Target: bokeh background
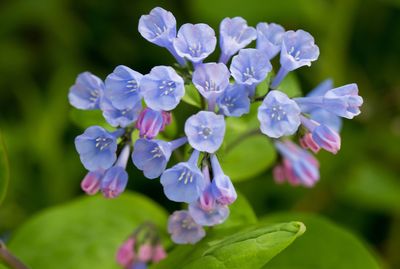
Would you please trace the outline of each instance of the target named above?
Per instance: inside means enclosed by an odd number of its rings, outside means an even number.
[[[236,183],[237,188],[247,196],[258,215],[284,210],[318,212],[361,237],[377,253],[387,267],[400,268],[400,75],[400,2],[395,0],[284,0],[280,1],[254,0],[185,0],[178,1],[130,0],[1,0],[0,5],[0,127],[8,151],[11,175],[10,188],[5,202],[0,209],[0,236],[7,239],[26,220],[40,210],[66,202],[82,194],[79,183],[85,173],[73,146],[74,137],[82,132],[87,121],[79,114],[75,114],[68,104],[67,93],[78,73],[89,70],[103,78],[119,64],[123,64],[145,74],[155,65],[172,64],[173,59],[167,51],[145,41],[137,31],[138,18],[156,6],[161,6],[173,12],[179,25],[185,22],[205,22],[218,29],[219,22],[226,16],[242,16],[253,26],[262,21],[280,23],[287,29],[303,29],[312,33],[321,51],[320,59],[309,68],[302,68],[297,72],[304,94],[324,79],[333,78],[336,86],[356,82],[365,101],[360,116],[351,121],[345,121],[342,136],[342,149],[337,156],[323,153],[318,154],[321,164],[321,180],[313,190],[274,185],[270,170],[252,179]],[[172,210],[178,206],[165,200],[159,182],[146,180],[131,166],[129,188],[144,193]]]

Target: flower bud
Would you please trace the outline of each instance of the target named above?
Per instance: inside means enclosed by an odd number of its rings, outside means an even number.
[[[156,111],[149,108],[145,108],[140,114],[138,119],[136,123],[136,128],[140,129],[139,130],[140,136],[142,138],[152,139],[157,136],[159,132],[164,130],[167,125],[171,123],[171,115],[169,112],[161,111]]]

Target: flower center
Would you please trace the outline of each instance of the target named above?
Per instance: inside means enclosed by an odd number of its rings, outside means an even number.
[[[293,45],[288,52],[292,57],[293,55],[294,59],[298,61],[299,59],[300,61],[300,53],[301,53],[299,49],[295,49]]]
[[[212,135],[213,132],[211,131],[213,130],[208,127],[203,125],[202,124],[201,129],[198,133],[199,135],[203,136],[204,139],[206,139],[211,135]]]
[[[184,169],[181,173],[178,179],[178,181],[183,181],[185,185],[186,184],[194,182],[193,181],[193,176],[192,172],[188,169]]]
[[[156,146],[151,152],[153,154],[153,158],[159,158],[163,156],[163,154],[160,148],[161,147]]]
[[[174,91],[176,87],[176,83],[173,81],[164,80],[163,82],[162,80],[160,87],[159,85],[159,89],[161,90],[161,95],[168,95]]]
[[[96,148],[97,148],[101,151],[102,151],[108,147],[113,141],[111,138],[101,137],[97,137],[95,141],[96,141],[96,146],[95,144]]]
[[[167,27],[165,25],[161,26],[159,26],[159,25],[155,23],[153,24],[154,28],[154,33],[155,37],[159,37],[161,35],[166,31],[167,31]]]
[[[89,100],[93,102],[97,101],[97,100],[99,96],[99,91],[96,89],[90,91],[90,95]]]
[[[205,91],[208,92],[218,91],[218,89],[215,82],[213,81],[205,81]]]
[[[201,55],[202,49],[202,45],[199,43],[194,44],[193,46],[189,46],[188,48],[191,55],[197,57]]]
[[[186,218],[182,220],[181,225],[182,228],[190,230],[191,229],[197,225],[189,218]]]
[[[273,105],[270,111],[270,115],[271,119],[279,121],[283,120],[286,116],[286,112],[283,109],[281,105]]]
[[[126,86],[126,87],[128,90],[128,92],[135,92],[138,88],[138,84],[136,80],[132,79],[133,80],[129,80]]]
[[[249,66],[251,67],[246,67],[245,72],[244,71],[243,75],[245,78],[246,79],[254,78],[255,72],[255,70],[253,66]]]

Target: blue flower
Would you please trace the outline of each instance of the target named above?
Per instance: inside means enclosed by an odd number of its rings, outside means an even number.
[[[214,198],[219,204],[224,205],[228,205],[233,203],[237,198],[237,194],[232,182],[229,177],[225,175],[217,158],[216,155],[211,155],[211,162],[213,170],[213,179],[211,185],[211,191]]]
[[[188,211],[184,210],[179,211],[175,211],[170,217],[168,221],[168,231],[171,235],[172,241],[178,244],[194,244],[201,240],[205,236],[205,232],[202,226],[196,223],[191,216]]]
[[[143,75],[125,66],[121,65],[116,67],[112,73],[108,75],[105,81],[105,87],[104,94],[107,99],[111,102],[114,107],[121,110],[134,107],[141,101],[141,96],[139,90],[139,86]]]
[[[75,142],[76,149],[80,156],[81,161],[85,168],[90,171],[94,171],[102,169],[104,170],[110,168],[116,160],[116,153],[117,147],[116,138],[122,134],[120,130],[115,133],[110,133],[101,127],[97,126],[92,126],[85,130],[83,134],[76,137]]]
[[[234,78],[236,83],[243,84],[247,86],[251,89],[250,96],[254,96],[255,87],[265,79],[268,73],[272,70],[272,66],[268,59],[267,55],[256,49],[243,49],[239,51],[239,54],[233,57],[232,62],[230,68],[231,73]]]
[[[132,154],[132,158],[133,162],[138,169],[143,171],[145,176],[150,179],[158,178],[164,171],[170,158],[172,152],[177,148],[181,146],[187,142],[186,137],[181,138],[170,142],[166,142],[161,140],[155,140],[139,139],[135,142],[134,149]]]
[[[86,193],[89,195],[93,195],[97,193],[99,191],[100,187],[101,181],[104,175],[104,170],[99,170],[95,171],[89,171],[82,181],[81,184],[81,189]]]
[[[228,86],[229,84],[230,73],[228,69],[225,64],[221,63],[207,63],[205,64],[199,65],[193,73],[192,80],[193,83],[203,97],[209,101],[209,106],[213,107],[218,96],[220,96]]]
[[[171,116],[170,112],[160,111],[156,111],[149,108],[144,108],[140,114],[135,126],[139,131],[139,136],[142,138],[152,139],[157,136],[159,132],[164,130],[167,125],[171,123]]]
[[[88,110],[99,109],[100,101],[103,94],[104,88],[104,84],[102,80],[89,72],[84,72],[79,74],[74,85],[70,89],[68,96],[70,104],[76,108],[84,110]]]
[[[216,44],[216,39],[214,30],[206,24],[201,23],[199,24],[191,24],[187,23],[187,24],[182,25],[178,32],[177,38],[173,42],[175,50],[180,57],[183,57],[196,64],[201,62],[207,57],[215,50]]]
[[[143,77],[141,81],[141,87],[140,85],[141,92],[148,107],[154,110],[159,110],[168,111],[173,109],[177,106],[184,95],[185,92],[184,87],[184,81],[176,72],[172,67],[164,66],[157,66],[152,68],[151,72]]]
[[[291,135],[295,133],[298,129],[300,125],[300,116],[301,112],[299,106],[285,94],[279,91],[270,91],[267,95],[262,104],[258,109],[258,119],[260,122],[260,128],[263,133],[270,137],[274,138],[278,138],[282,136]]]
[[[127,162],[129,158],[130,150],[130,146],[126,145],[122,150],[115,165],[106,171],[101,183],[101,190],[103,194],[106,198],[114,198],[118,196],[125,190],[128,180],[128,175],[125,169],[126,169]]]
[[[108,99],[104,98],[103,99],[100,106],[104,117],[109,124],[114,127],[118,127],[119,126],[124,128],[130,125],[136,121],[137,120],[141,110],[142,106],[141,107],[141,102],[137,102],[134,107],[130,107],[123,109],[118,109],[114,107]]]
[[[181,162],[169,169],[165,170],[161,177],[161,184],[163,185],[165,194],[170,200],[178,202],[183,202],[190,203],[196,201],[199,197],[203,191],[205,187],[205,181],[203,176],[200,170],[197,166],[199,156],[199,152],[195,150],[192,154],[188,162]]]
[[[184,129],[190,145],[195,149],[199,151],[205,151],[203,152],[213,153],[218,150],[222,143],[225,133],[225,123],[223,115],[217,115],[213,112],[207,111],[201,111],[194,115],[193,115],[186,120],[185,127]]]
[[[250,107],[250,100],[248,96],[248,92],[246,87],[242,85],[236,84],[230,84],[223,94],[217,98],[217,103],[220,110],[225,116],[239,117],[245,114],[249,113]]]
[[[256,28],[257,30],[257,43],[256,47],[261,51],[267,55],[268,59],[274,58],[281,50],[282,45],[282,41],[285,30],[282,26],[274,23],[269,24],[264,22],[258,24]]]
[[[223,19],[220,25],[220,46],[222,53],[219,61],[223,63],[227,63],[232,55],[233,55],[243,48],[250,44],[257,36],[257,32],[253,27],[249,27],[244,19],[240,17],[235,17],[233,18],[227,18]]]

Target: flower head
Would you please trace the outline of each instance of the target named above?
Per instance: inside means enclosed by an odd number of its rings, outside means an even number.
[[[211,191],[213,196],[218,203],[224,205],[228,205],[233,203],[237,198],[237,194],[232,182],[229,177],[225,175],[217,158],[216,155],[212,155],[211,160],[213,171],[214,176],[211,185]]]
[[[119,126],[124,128],[130,125],[135,122],[138,118],[142,107],[141,102],[137,102],[134,106],[122,109],[115,108],[108,99],[104,98],[103,99],[100,106],[103,113],[103,116],[110,125],[114,127],[118,127]]]
[[[186,120],[185,127],[185,133],[188,139],[190,145],[195,149],[199,151],[204,151],[209,153],[213,153],[218,150],[222,143],[225,133],[225,123],[223,115],[218,115],[213,112],[207,111],[201,111],[194,115],[193,115]]]
[[[195,150],[192,154],[188,162],[181,162],[169,169],[165,170],[161,177],[161,183],[163,186],[165,195],[172,201],[190,203],[196,201],[204,190],[206,184],[203,176],[200,170],[197,166],[199,156],[199,152]]]
[[[197,24],[191,24],[187,23],[187,24],[182,25],[178,32],[177,37],[173,42],[175,50],[179,56],[187,59],[194,63],[198,63],[203,61],[207,57],[215,50],[216,44],[216,39],[214,30],[206,24],[201,23]]]
[[[103,128],[99,126],[92,126],[85,130],[83,134],[76,137],[75,142],[76,149],[80,156],[81,161],[85,168],[91,171],[102,170],[100,169],[106,170],[112,166],[116,159],[116,149],[117,151],[116,135],[108,132]]]
[[[84,110],[89,110],[98,109],[100,104],[100,100],[103,94],[104,88],[104,84],[102,80],[89,72],[84,72],[79,74],[74,85],[70,89],[68,96],[70,104],[76,108]]]
[[[168,231],[171,235],[173,241],[178,244],[194,244],[201,240],[205,236],[205,232],[202,226],[196,223],[191,216],[188,211],[184,210],[179,211],[175,211],[170,217],[168,221]]]
[[[217,103],[221,113],[226,116],[239,117],[245,114],[249,113],[250,107],[250,100],[248,96],[249,95],[246,87],[242,85],[238,84],[230,84],[224,92],[217,99]]]
[[[257,49],[258,49],[267,55],[268,59],[272,59],[280,52],[282,45],[282,41],[285,30],[282,26],[274,23],[269,24],[264,22],[258,24],[256,28],[257,30]]]
[[[89,195],[93,195],[97,193],[99,191],[102,178],[104,175],[104,170],[99,170],[97,171],[89,171],[82,181],[81,183],[81,187],[83,191]]]
[[[136,127],[139,131],[140,138],[152,139],[157,136],[159,132],[165,129],[166,125],[170,124],[171,117],[169,112],[161,111],[156,111],[149,108],[144,108],[140,114],[136,123]]]
[[[108,75],[105,81],[105,88],[104,93],[105,97],[109,100],[114,107],[121,110],[134,107],[141,101],[141,96],[139,90],[140,82],[143,76],[143,75],[123,65],[118,65],[110,75]]]
[[[300,125],[300,114],[301,112],[299,106],[285,94],[279,91],[272,90],[274,91],[270,91],[258,109],[258,118],[260,122],[260,128],[263,133],[270,137],[274,138],[278,138],[282,136],[289,135],[295,133]]]
[[[184,87],[184,83],[183,79],[179,76],[173,68],[168,66],[157,66],[152,68],[151,72],[143,77],[141,81],[141,92],[148,107],[154,110],[159,110],[168,111],[173,109],[177,106],[184,95],[185,92]]]
[[[257,38],[257,34],[256,30],[252,27],[248,27],[246,20],[240,17],[235,17],[233,18],[226,18],[221,21],[220,28],[220,47],[222,52],[220,62],[227,63],[230,57],[236,53],[241,49],[248,45]]]

